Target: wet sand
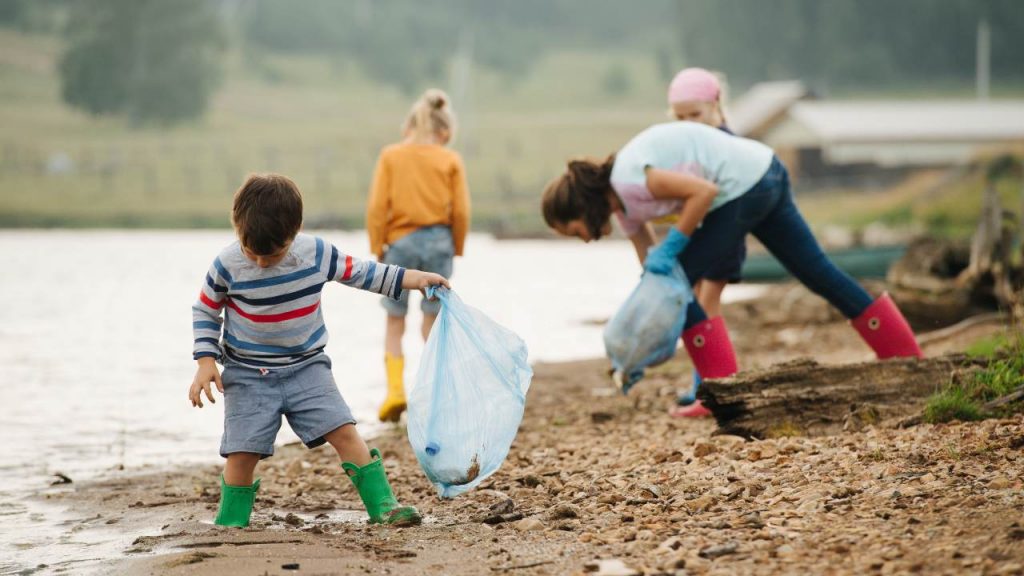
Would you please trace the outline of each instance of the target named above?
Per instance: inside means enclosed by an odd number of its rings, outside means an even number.
[[[332,450],[286,446],[257,470],[263,481],[250,529],[225,529],[211,525],[218,497],[218,467],[213,465],[84,484],[49,495],[48,502],[69,507],[80,517],[69,530],[117,533],[126,539],[122,557],[98,569],[111,574],[515,574],[773,574],[778,573],[877,574],[1023,574],[1024,565],[1024,418],[899,429],[880,426],[838,436],[747,441],[737,437],[712,435],[714,422],[673,420],[665,416],[677,387],[688,380],[689,367],[680,358],[656,371],[624,398],[611,389],[605,361],[537,365],[523,424],[504,467],[478,489],[451,501],[442,501],[420,471],[401,428],[392,428],[370,443],[382,449],[397,496],[427,514],[424,526],[398,529],[363,524],[357,495],[340,470]],[[848,326],[825,309],[806,303],[785,311],[787,298],[797,303],[804,297],[780,286],[759,303],[735,306],[728,312],[742,363],[761,366],[809,354],[828,362],[859,361],[870,355]],[[994,328],[983,327],[929,345],[929,355],[960,348]]]

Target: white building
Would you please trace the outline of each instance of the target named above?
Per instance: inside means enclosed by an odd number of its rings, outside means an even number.
[[[853,183],[862,179],[915,167],[954,165],[968,162],[985,149],[1024,143],[1024,100],[885,100],[839,101],[816,100],[800,82],[775,82],[757,85],[737,100],[727,112],[730,125],[739,134],[758,139],[773,147],[795,176],[816,181]]]

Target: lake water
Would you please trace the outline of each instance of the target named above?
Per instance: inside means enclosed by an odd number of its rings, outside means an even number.
[[[54,520],[61,512],[47,509],[31,497],[48,488],[57,471],[77,481],[192,462],[217,462],[223,402],[199,410],[191,407],[186,395],[194,372],[190,310],[211,260],[233,237],[229,231],[4,231],[0,233],[0,303],[0,407],[0,573],[15,573],[24,567],[102,555],[102,547],[63,535]],[[603,356],[602,327],[593,321],[608,318],[636,284],[639,268],[631,244],[619,240],[588,245],[571,241],[500,241],[474,234],[467,240],[467,259],[457,259],[452,284],[463,300],[519,334],[529,346],[531,361],[555,361]],[[377,295],[331,284],[323,292],[323,312],[331,337],[326,351],[334,361],[337,382],[366,435],[376,429],[376,407],[384,395],[383,340],[385,316]],[[415,293],[406,340],[406,383],[412,380],[420,351],[418,297]],[[365,233],[317,232],[345,252],[363,257],[369,252]],[[757,287],[737,286],[726,291],[731,300],[756,293]],[[285,424],[279,443],[296,440]]]

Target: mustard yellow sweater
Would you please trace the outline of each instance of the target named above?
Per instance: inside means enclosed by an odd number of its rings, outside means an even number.
[[[435,225],[451,226],[455,255],[462,255],[470,218],[470,204],[463,163],[459,154],[443,146],[431,144],[401,143],[385,147],[378,158],[367,209],[367,227],[372,252],[382,259],[385,246],[420,228]]]

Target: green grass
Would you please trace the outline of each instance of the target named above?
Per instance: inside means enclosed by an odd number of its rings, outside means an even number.
[[[1010,346],[1011,342],[1005,334],[998,334],[977,341],[968,346],[965,351],[967,355],[972,357],[991,358],[995,357],[1000,350]]]
[[[925,420],[932,423],[947,422],[952,420],[971,421],[980,420],[984,418],[979,402],[961,387],[951,387],[945,391],[932,397],[927,404],[925,410]]]
[[[982,340],[968,348],[967,354],[990,359],[987,367],[971,375],[965,382],[952,384],[930,398],[926,404],[924,416],[925,421],[935,423],[954,420],[971,421],[1023,411],[1024,402],[1018,401],[999,406],[991,413],[985,411],[984,404],[1013,392],[1024,386],[1024,335],[1017,334],[1012,336],[999,336]]]
[[[0,29],[0,206],[0,226],[225,226],[230,197],[247,172],[278,171],[293,177],[304,192],[308,221],[352,227],[361,226],[375,159],[381,147],[396,140],[412,98],[368,80],[356,65],[321,58],[268,56],[246,59],[236,52],[228,53],[225,79],[204,120],[172,128],[131,128],[120,118],[94,118],[68,108],[61,102],[55,64],[61,47],[56,39]],[[610,52],[606,54],[563,52],[539,62],[523,80],[511,87],[508,79],[476,67],[467,106],[455,106],[461,126],[454,147],[464,155],[473,203],[475,227],[514,232],[543,230],[538,207],[539,190],[575,155],[608,155],[644,125],[663,119],[662,84],[647,54]],[[605,71],[617,62],[639,62],[629,68],[627,91],[610,95],[600,87]],[[46,167],[62,155],[73,160],[73,171],[55,174]]]
[[[271,56],[233,51],[226,55],[224,82],[203,120],[171,128],[130,128],[122,118],[92,118],[61,103],[56,67],[61,48],[59,39],[0,28],[0,226],[61,226],[198,227],[227,226],[226,214],[232,194],[247,172],[276,171],[290,175],[303,190],[309,224],[361,228],[374,161],[381,147],[394,141],[412,98],[370,80],[356,64],[323,58]],[[514,80],[476,65],[467,94],[454,94],[460,129],[454,147],[464,155],[473,203],[474,229],[518,234],[546,231],[538,210],[539,192],[569,158],[582,155],[603,156],[616,149],[647,124],[664,120],[664,80],[658,77],[652,53],[609,49],[605,51],[562,51],[536,62],[523,78]],[[972,177],[935,191],[943,172],[929,170],[882,194],[853,190],[801,197],[801,206],[814,226],[831,223],[860,228],[877,219],[895,225],[924,221],[937,232],[969,233],[980,204],[980,181]],[[1021,181],[1008,178],[999,190],[1014,208]],[[63,155],[73,160],[73,171],[57,174],[46,168]],[[607,90],[604,84],[612,70],[619,76],[621,92]]]
[[[880,222],[893,227],[916,225],[924,232],[944,237],[968,237],[974,232],[980,214],[986,181],[985,172],[992,159],[980,158],[974,166],[952,176],[946,170],[924,170],[909,176],[905,181],[882,192],[866,192],[862,190],[836,190],[825,193],[800,196],[799,203],[807,219],[818,226],[829,224],[861,230],[873,222]],[[999,177],[994,183],[1003,208],[1018,214],[1024,198],[1024,182],[1019,171]],[[1024,149],[1017,148],[1011,150],[1018,162],[1024,162]]]

